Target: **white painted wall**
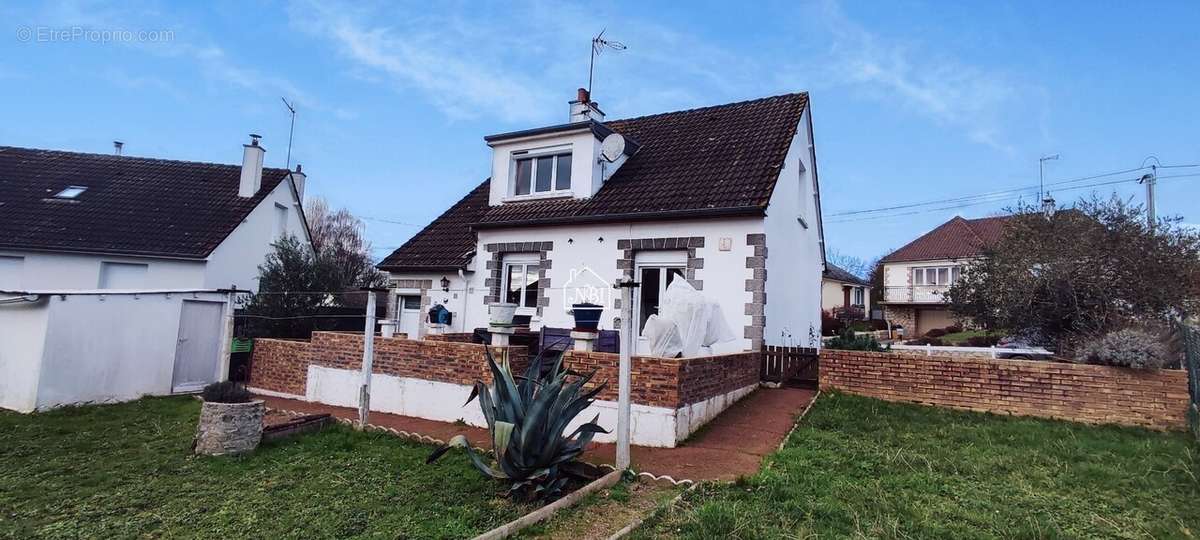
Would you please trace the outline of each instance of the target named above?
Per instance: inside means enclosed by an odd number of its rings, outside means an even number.
[[[49,311],[47,301],[43,299],[35,303],[24,303],[0,305],[0,408],[29,412],[36,408],[37,388]]]
[[[132,288],[141,289],[207,289],[228,288],[234,284],[240,289],[257,290],[258,268],[270,250],[270,245],[277,237],[276,202],[288,208],[287,231],[303,241],[307,241],[307,232],[302,220],[298,202],[292,194],[289,182],[280,183],[209,256],[208,261],[31,251],[0,250],[0,290],[95,289],[100,287],[101,267],[103,262],[146,264],[147,269],[143,282]]]
[[[601,188],[604,179],[611,176],[624,162],[624,158],[615,163],[600,163],[600,143],[588,127],[579,131],[524,138],[492,143],[493,150],[492,171],[489,196],[489,204],[495,206],[512,199],[514,152],[519,151],[535,152],[540,149],[557,148],[568,149],[572,154],[572,183],[570,193],[559,193],[550,197],[571,197],[579,199],[591,197]],[[521,199],[531,199],[538,198],[537,194]]]
[[[819,218],[814,195],[815,150],[810,136],[811,118],[807,109],[801,119],[770,201],[764,225],[767,246],[766,319],[764,342],[769,345],[798,346],[819,346],[819,341],[810,344],[809,335],[820,335],[821,288],[823,267],[819,230]]]
[[[847,285],[852,286],[851,295],[851,303],[854,303],[854,288],[859,288],[863,289],[863,301],[865,312],[869,315],[871,307],[870,294],[870,287],[854,284],[850,284],[825,278],[822,283],[822,291],[821,296],[822,302],[821,306],[823,310],[830,310],[836,308],[844,307],[844,298],[843,287]]]
[[[276,205],[281,205],[287,210],[286,233],[293,235],[303,243],[308,243],[308,234],[303,222],[300,202],[294,196],[289,182],[285,180],[273,189],[263,200],[223,242],[215,248],[208,258],[203,281],[199,288],[215,289],[236,287],[245,290],[258,290],[258,266],[262,264],[271,249],[271,244],[281,236],[278,225]]]
[[[141,294],[51,294],[36,307],[0,306],[0,359],[4,360],[0,373],[0,406],[17,410],[45,409],[73,403],[125,401],[147,395],[170,395],[181,308],[184,299],[225,302],[225,295],[216,293],[145,293]]]

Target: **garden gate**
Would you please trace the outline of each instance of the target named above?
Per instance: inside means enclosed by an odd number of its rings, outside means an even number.
[[[761,356],[760,381],[815,388],[818,384],[819,370],[818,352],[816,348],[771,346],[766,345]]]

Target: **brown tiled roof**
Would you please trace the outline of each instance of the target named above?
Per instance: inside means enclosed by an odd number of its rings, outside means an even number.
[[[840,267],[826,261],[826,269],[824,273],[825,278],[840,282],[857,284],[862,285],[869,285],[869,283]]]
[[[288,173],[286,169],[263,169],[262,189],[252,198],[239,197],[240,166],[8,147],[0,146],[0,249],[23,249],[203,259],[220,244]],[[75,200],[55,199],[55,195],[69,186],[87,186]]]
[[[966,258],[980,255],[987,248],[995,244],[1001,237],[1004,225],[1011,216],[1002,216],[972,219],[967,219],[957,216],[884,257],[880,262],[898,262]]]
[[[570,198],[507,203],[488,207],[487,181],[380,263],[380,268],[397,270],[429,268],[431,260],[442,266],[461,267],[476,243],[470,229],[557,223],[576,223],[619,220],[626,221],[679,217],[764,214],[791,142],[808,103],[808,93],[795,93],[729,104],[607,122],[603,125],[637,143],[640,149],[589,199]]]
[[[808,102],[808,93],[795,93],[729,104],[606,122],[606,126],[641,145],[639,151],[624,163],[593,197],[586,199],[565,199],[509,203],[488,208],[478,219],[477,227],[495,227],[527,224],[649,219],[674,216],[749,214],[761,214],[768,203],[790,144]]]
[[[489,182],[485,180],[455,204],[382,261],[378,266],[381,270],[405,271],[459,269],[468,263],[475,248],[475,235],[470,226],[489,205]]]

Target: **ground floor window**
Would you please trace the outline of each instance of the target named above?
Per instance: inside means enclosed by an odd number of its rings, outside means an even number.
[[[854,305],[859,306],[865,306],[864,299],[864,289],[861,287],[855,287],[854,290],[854,297],[853,301]]]
[[[641,333],[650,315],[658,315],[661,300],[668,286],[676,279],[684,277],[684,266],[639,266],[637,270],[640,283],[637,307],[638,332]]]
[[[539,294],[539,280],[540,264],[536,258],[520,257],[506,257],[504,264],[503,282],[504,302],[516,304],[521,309],[535,309],[537,305]]]

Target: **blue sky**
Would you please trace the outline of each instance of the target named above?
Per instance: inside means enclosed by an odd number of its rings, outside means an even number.
[[[310,191],[365,218],[378,256],[396,247],[490,173],[486,134],[564,121],[575,88],[586,83],[589,37],[604,27],[629,50],[599,58],[593,96],[613,119],[804,90],[811,94],[828,244],[833,250],[870,260],[955,215],[985,216],[1017,202],[1013,193],[968,206],[928,205],[911,214],[856,221],[835,214],[1037,185],[1039,155],[1062,154],[1046,167],[1047,183],[1137,167],[1151,154],[1165,164],[1200,164],[1200,57],[1200,3],[992,2],[785,2],[761,5],[631,2],[478,4],[474,3],[332,3],[229,2],[185,3],[125,1],[0,5],[0,144],[108,153],[113,139],[123,140],[130,155],[237,163],[248,132],[263,134],[268,166],[284,166],[289,123],[280,96],[296,101],[299,110],[293,156],[310,176]],[[1159,182],[1159,211],[1200,223],[1200,176],[1181,176]],[[1142,187],[1129,183],[1093,188],[1142,199]],[[131,32],[104,43],[102,34],[74,35],[77,29]],[[1061,203],[1089,193],[1090,189],[1052,192]],[[1200,168],[1162,170],[1162,175],[1200,173]],[[1133,172],[1074,184],[1133,178]]]

